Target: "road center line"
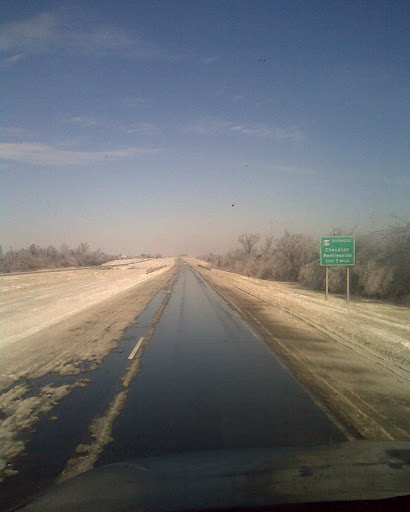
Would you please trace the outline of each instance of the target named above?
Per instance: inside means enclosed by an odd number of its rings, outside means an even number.
[[[141,345],[144,339],[144,337],[141,337],[132,351],[129,356],[128,359],[131,360],[133,359]]]

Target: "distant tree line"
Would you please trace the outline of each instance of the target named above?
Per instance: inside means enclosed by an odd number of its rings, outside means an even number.
[[[306,287],[316,290],[324,290],[325,282],[325,270],[320,265],[320,254],[319,241],[303,234],[293,234],[287,231],[279,238],[268,235],[263,238],[257,233],[244,233],[238,237],[239,247],[223,255],[209,254],[200,257],[215,267],[262,279],[292,282],[297,282]],[[410,296],[410,222],[398,221],[386,228],[362,235],[356,237],[356,265],[351,268],[350,289],[353,294],[380,299],[393,299],[399,301],[408,301]],[[334,293],[344,293],[346,284],[345,269],[340,267],[329,270],[329,289]],[[333,231],[333,235],[347,235],[341,229]]]
[[[25,271],[52,268],[79,266],[96,266],[116,258],[116,256],[106,254],[100,250],[91,251],[87,243],[81,242],[76,249],[70,249],[64,242],[61,246],[60,251],[51,245],[46,248],[40,248],[37,244],[32,244],[27,248],[16,250],[10,249],[4,254],[0,245],[0,272],[6,273],[18,271]]]
[[[141,258],[145,258],[150,259],[148,258],[155,259],[159,259],[164,257],[159,253],[152,254],[150,253],[141,253],[141,255],[137,257]]]

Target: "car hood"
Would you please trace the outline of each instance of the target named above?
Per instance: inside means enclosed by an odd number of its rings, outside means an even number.
[[[200,452],[134,460],[100,467],[56,486],[22,509],[26,512],[71,511],[92,511],[105,512],[135,510],[153,511],[162,510],[215,510],[239,508],[251,508],[285,504],[385,499],[410,494],[410,442],[391,441],[385,442],[353,441],[330,446],[305,449],[290,448],[255,450]]]

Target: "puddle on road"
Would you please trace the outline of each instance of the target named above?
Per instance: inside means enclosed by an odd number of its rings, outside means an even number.
[[[140,338],[146,334],[154,317],[168,292],[162,289],[151,301],[135,323],[126,330],[118,345],[104,360],[100,367],[90,372],[82,371],[79,375],[61,376],[57,373],[51,373],[39,379],[23,381],[31,388],[24,398],[38,395],[43,387],[48,385],[57,386],[74,383],[81,379],[91,379],[87,386],[73,389],[69,396],[42,417],[41,421],[35,425],[32,431],[24,433],[21,437],[26,443],[26,454],[13,461],[13,467],[20,473],[0,484],[0,492],[2,508],[8,507],[23,499],[36,494],[53,482],[61,472],[68,459],[73,456],[78,445],[90,442],[89,426],[93,419],[103,414],[115,394],[121,390],[121,378],[132,361],[127,358]]]

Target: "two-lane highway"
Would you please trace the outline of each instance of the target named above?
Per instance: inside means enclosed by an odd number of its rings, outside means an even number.
[[[296,447],[322,445],[346,439],[344,435],[316,404],[309,395],[258,336],[221,298],[201,277],[188,267],[184,266],[175,285],[168,305],[144,354],[141,372],[131,387],[126,405],[114,425],[113,434],[114,442],[107,447],[99,463],[122,461],[130,458],[182,452],[192,450],[232,449],[289,446]]]

